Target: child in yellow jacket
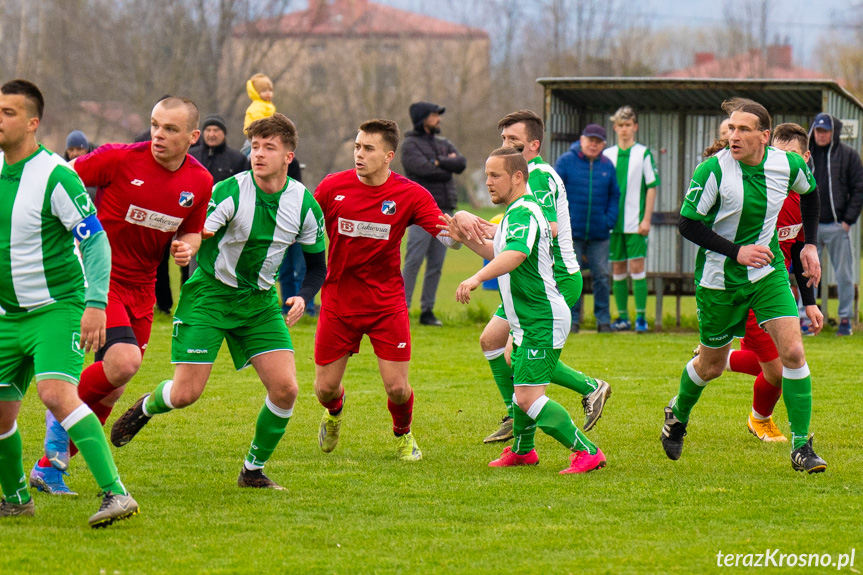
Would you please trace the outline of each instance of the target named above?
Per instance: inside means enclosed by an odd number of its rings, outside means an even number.
[[[272,103],[273,91],[273,84],[269,77],[261,73],[257,73],[250,78],[246,83],[247,93],[251,101],[245,113],[243,129],[244,133],[250,124],[255,121],[264,118],[272,116],[276,111],[276,106]],[[241,151],[248,157],[250,148],[250,143],[247,139]]]

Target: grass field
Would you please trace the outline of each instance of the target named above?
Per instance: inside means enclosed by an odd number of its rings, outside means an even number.
[[[348,396],[341,440],[335,453],[321,454],[315,439],[322,410],[312,394],[314,320],[306,319],[293,330],[301,393],[286,434],[266,470],[287,492],[239,490],[235,482],[265,393],[252,370],[234,372],[224,349],[203,398],[192,407],[157,418],[128,446],[114,451],[123,479],[142,507],[141,515],[105,530],[91,531],[85,521],[98,507],[97,488],[80,460],[74,461],[69,484],[82,495],[72,499],[35,494],[37,517],[0,522],[0,573],[54,574],[227,573],[701,573],[717,570],[717,553],[758,553],[777,548],[786,553],[843,554],[861,546],[853,572],[863,571],[863,500],[858,337],[838,339],[830,332],[805,341],[814,382],[816,450],[829,464],[827,473],[809,476],[791,471],[788,446],[761,444],[747,432],[745,422],[751,399],[751,377],[727,374],[709,386],[693,414],[682,460],[668,461],[659,442],[663,406],[676,391],[679,375],[698,339],[694,332],[643,335],[582,333],[571,337],[562,357],[568,364],[610,382],[615,391],[598,426],[589,434],[608,456],[608,468],[582,476],[560,476],[557,472],[567,465],[567,451],[549,438],[538,433],[538,467],[494,470],[486,467],[503,446],[482,444],[482,438],[496,427],[504,409],[477,343],[482,324],[498,304],[496,292],[480,292],[466,309],[453,301],[454,287],[480,263],[471,253],[451,253],[438,297],[445,328],[414,327],[411,380],[416,392],[414,430],[425,459],[409,465],[396,460],[386,402],[369,342],[350,362],[345,382]],[[169,377],[170,319],[159,317],[142,370],[130,384],[109,423],[160,380]],[[41,449],[43,410],[34,392],[29,393],[19,419],[28,471]],[[564,404],[580,424],[580,397],[553,387],[548,394]],[[782,430],[789,430],[781,401],[775,417]],[[768,572],[812,572],[818,570],[770,568]]]

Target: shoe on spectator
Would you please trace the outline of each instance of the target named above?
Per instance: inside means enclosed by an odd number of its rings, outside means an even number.
[[[580,324],[578,323],[571,323],[570,333],[574,334],[578,334],[580,330]]]
[[[597,325],[597,332],[600,333],[613,333],[614,330],[613,330],[611,325],[607,323],[602,323]]]
[[[635,329],[635,333],[648,333],[648,324],[646,318],[642,317],[636,318]]]
[[[838,325],[836,335],[839,336],[851,336],[853,332],[852,331],[850,320],[847,318],[843,318]]]
[[[627,319],[623,319],[619,316],[612,324],[613,329],[616,331],[628,331],[632,329],[631,322]]]
[[[421,312],[420,318],[419,320],[421,325],[434,326],[442,326],[443,324],[435,315],[431,310]]]

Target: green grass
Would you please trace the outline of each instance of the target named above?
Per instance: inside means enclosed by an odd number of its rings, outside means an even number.
[[[787,446],[761,444],[747,432],[745,422],[751,399],[751,377],[729,374],[710,384],[693,415],[682,460],[669,462],[658,441],[663,407],[675,393],[681,371],[698,339],[694,333],[600,335],[587,332],[571,337],[562,357],[569,365],[611,382],[614,392],[602,420],[590,434],[608,456],[608,468],[583,476],[560,476],[557,472],[567,465],[567,451],[543,434],[537,437],[540,465],[531,468],[491,469],[486,465],[503,447],[482,444],[482,438],[495,429],[504,409],[477,343],[483,323],[499,302],[495,292],[479,292],[467,308],[454,302],[455,286],[477,268],[478,258],[461,251],[450,254],[439,294],[444,329],[414,326],[411,381],[416,391],[414,430],[425,459],[413,465],[396,461],[385,397],[368,340],[350,362],[345,380],[348,396],[341,442],[332,454],[321,454],[315,439],[322,410],[312,392],[314,320],[305,319],[293,331],[301,392],[293,420],[266,470],[287,492],[240,491],[235,483],[265,393],[252,370],[235,372],[224,348],[204,396],[196,405],[155,419],[129,446],[113,450],[123,479],[142,507],[141,515],[105,530],[91,531],[85,521],[98,507],[97,488],[80,460],[74,461],[69,484],[82,495],[69,499],[36,494],[36,518],[0,521],[0,573],[100,574],[171,573],[701,573],[716,570],[716,553],[759,553],[779,547],[782,553],[848,553],[861,543],[860,518],[863,514],[860,442],[863,426],[852,398],[859,397],[859,340],[825,335],[805,341],[814,380],[816,449],[830,463],[827,473],[809,476],[791,471]],[[144,392],[169,376],[170,319],[159,317],[142,370],[130,384],[109,424]],[[41,451],[43,409],[32,391],[26,398],[19,418],[28,470]],[[553,387],[548,391],[581,422],[579,397]],[[781,401],[775,419],[787,433],[787,419]]]

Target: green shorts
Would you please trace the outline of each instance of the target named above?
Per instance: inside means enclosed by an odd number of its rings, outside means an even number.
[[[583,286],[583,276],[579,270],[573,274],[569,274],[562,278],[555,278],[559,289],[569,307],[575,306],[582,292]],[[507,319],[503,303],[501,303],[497,309],[494,315],[495,316],[505,320]]]
[[[620,262],[635,259],[645,258],[647,253],[647,237],[639,234],[623,233],[612,232],[610,239],[610,252],[609,261],[614,262]]]
[[[240,290],[227,286],[203,273],[200,269],[183,285],[173,322],[172,363],[212,364],[216,359],[223,340],[226,339],[236,370],[247,367],[254,356],[277,350],[293,350],[289,331],[281,314],[278,298],[275,289],[265,291],[255,290]]]
[[[758,324],[762,325],[767,321],[782,317],[798,317],[797,305],[790,288],[788,273],[777,270],[755,283],[735,290],[718,290],[696,286],[696,301],[701,343],[706,347],[720,348],[730,343],[734,337],[743,337],[749,310],[754,312]]]
[[[523,345],[518,347],[514,345],[512,353],[513,377],[514,386],[525,385],[545,385],[550,383],[553,374],[557,366],[561,351],[560,349],[546,348],[536,348]]]
[[[59,301],[28,313],[0,316],[0,401],[18,401],[22,400],[35,374],[36,381],[51,379],[67,381],[77,385],[84,362],[84,351],[80,348],[80,325],[84,304],[74,301]]]

